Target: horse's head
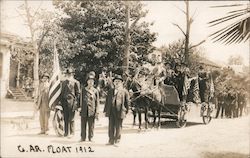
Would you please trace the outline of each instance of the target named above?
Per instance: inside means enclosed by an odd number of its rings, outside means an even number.
[[[141,86],[139,82],[134,78],[130,80],[128,84],[129,86],[128,85],[128,90],[132,90],[133,91],[135,95],[139,95],[141,90]]]

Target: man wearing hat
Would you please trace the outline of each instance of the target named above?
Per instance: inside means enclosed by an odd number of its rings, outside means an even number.
[[[199,69],[198,75],[199,79],[198,77],[199,81],[199,87],[200,91],[199,92],[201,100],[201,102],[205,102],[208,103],[209,93],[209,87],[208,89],[209,85],[208,87],[209,76],[208,74],[203,67],[204,66],[200,66]]]
[[[39,134],[48,134],[46,133],[48,130],[48,122],[50,114],[49,105],[49,74],[45,73],[42,76],[41,82],[39,86],[38,93],[38,97],[36,103],[37,108],[40,112],[40,116],[39,116],[41,131]]]
[[[111,145],[112,145],[115,143],[119,143],[121,138],[121,132],[122,124],[123,120],[128,112],[130,102],[129,99],[129,94],[127,90],[123,87],[123,80],[121,76],[122,75],[116,75],[113,81],[114,83],[114,87],[109,90],[108,93],[106,100],[104,110],[106,118],[107,117],[109,117],[109,140],[108,144]]]
[[[61,101],[63,109],[64,115],[64,124],[65,132],[64,136],[68,136],[69,138],[74,135],[74,121],[75,111],[80,105],[80,82],[75,79],[74,78],[72,69],[67,69],[65,74],[65,78],[62,82]]]
[[[98,119],[99,109],[99,91],[95,88],[94,87],[95,78],[95,74],[92,70],[92,72],[90,72],[87,78],[87,86],[82,89],[82,93],[81,102],[82,103],[81,108],[80,114],[81,118],[81,140],[79,141],[85,141],[86,139],[86,126],[88,123],[88,138],[91,142],[94,134],[94,127],[95,119]]]

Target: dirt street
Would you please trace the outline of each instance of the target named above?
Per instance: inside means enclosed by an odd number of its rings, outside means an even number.
[[[124,121],[122,137],[120,144],[117,146],[109,146],[105,145],[108,140],[108,119],[103,116],[96,123],[94,142],[85,142],[79,143],[80,137],[80,118],[78,112],[76,115],[76,131],[75,136],[71,138],[57,137],[51,125],[50,128],[49,135],[36,135],[40,132],[38,116],[35,117],[35,120],[30,121],[23,123],[24,125],[19,126],[16,120],[12,121],[5,119],[1,119],[1,157],[86,157],[171,157],[196,158],[194,157],[209,158],[244,158],[249,156],[249,117],[245,116],[241,118],[229,119],[213,119],[210,124],[204,125],[201,118],[199,116],[199,108],[194,106],[191,110],[188,116],[188,122],[187,127],[181,129],[176,127],[174,122],[164,122],[160,130],[153,129],[138,131],[138,126],[132,126],[132,116],[130,113]],[[26,130],[26,124],[27,123],[28,126]]]

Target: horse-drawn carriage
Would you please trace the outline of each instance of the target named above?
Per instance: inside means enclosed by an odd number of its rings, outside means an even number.
[[[190,104],[189,104],[184,101],[180,101],[178,93],[174,86],[167,85],[163,84],[162,83],[159,87],[161,91],[162,95],[162,99],[160,103],[156,101],[159,107],[160,105],[161,110],[159,110],[160,114],[159,117],[162,118],[174,120],[176,122],[176,126],[180,128],[183,127],[185,127],[187,122],[187,113],[189,112],[190,108]],[[212,109],[211,109],[209,104],[207,103],[203,103],[201,106],[201,116],[204,124],[208,124],[211,121],[212,117],[211,118]],[[156,116],[151,112],[148,113],[148,118],[153,118]],[[153,98],[152,98],[150,99],[155,99]],[[151,123],[150,120],[149,123]]]
[[[147,128],[149,123],[155,126],[156,117],[158,117],[158,127],[160,127],[161,122],[161,118],[170,119],[176,121],[177,127],[185,127],[187,122],[187,114],[190,109],[190,104],[186,103],[185,98],[182,102],[180,100],[178,92],[175,87],[171,85],[159,84],[153,88],[149,88],[150,86],[143,90],[142,82],[135,79],[133,79],[130,84],[129,89],[133,90],[132,97],[131,102],[132,100],[133,110],[139,114],[139,128],[141,128],[141,113],[145,113],[145,128]],[[212,118],[211,114],[213,110],[211,103],[208,101],[199,104],[201,105],[200,114],[204,124],[208,124]],[[147,80],[151,80],[148,77]],[[134,123],[135,121],[135,115],[134,117]]]

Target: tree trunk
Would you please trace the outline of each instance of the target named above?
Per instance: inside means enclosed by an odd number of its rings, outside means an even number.
[[[186,30],[185,45],[185,53],[184,51],[185,57],[185,61],[188,65],[189,63],[189,41],[190,31],[190,27],[191,23],[189,15],[189,1],[187,0],[185,1],[186,5]]]
[[[129,62],[129,58],[130,42],[130,31],[129,27],[130,15],[130,7],[127,1],[126,3],[126,34],[125,39],[126,37],[125,41],[126,41],[125,47],[126,45],[125,49],[123,63],[124,68],[125,72],[128,72]]]
[[[37,49],[37,44],[35,43],[33,44],[35,48],[34,53],[34,64],[33,69],[34,85],[34,92],[36,98],[38,94],[39,80],[39,53]]]

